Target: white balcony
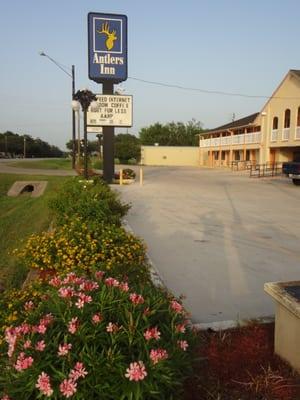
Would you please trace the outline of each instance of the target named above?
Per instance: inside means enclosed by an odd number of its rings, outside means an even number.
[[[241,135],[226,136],[214,138],[204,139],[200,140],[200,148],[215,147],[237,145],[252,144],[256,144],[261,142],[261,132],[252,132],[254,133],[239,134]]]
[[[278,131],[277,129],[273,129],[271,132],[271,142],[273,142],[277,141],[278,135]]]
[[[284,141],[288,141],[290,137],[290,128],[284,128],[282,134],[282,140]]]

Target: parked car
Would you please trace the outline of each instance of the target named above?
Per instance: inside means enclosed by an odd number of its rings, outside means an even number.
[[[293,183],[296,185],[300,185],[300,162],[284,162],[282,165],[282,173],[291,178]]]

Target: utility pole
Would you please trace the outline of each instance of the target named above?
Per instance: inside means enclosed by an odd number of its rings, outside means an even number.
[[[23,142],[23,157],[25,160],[26,156],[26,138],[24,135]]]

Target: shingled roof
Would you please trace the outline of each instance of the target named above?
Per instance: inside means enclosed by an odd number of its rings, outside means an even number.
[[[243,127],[253,124],[256,118],[259,114],[258,112],[253,114],[252,114],[243,118],[236,120],[232,122],[204,132],[204,134],[210,133],[213,132],[222,131],[224,130],[236,128]]]

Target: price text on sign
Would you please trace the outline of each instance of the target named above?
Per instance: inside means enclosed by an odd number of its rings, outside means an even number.
[[[98,107],[97,111],[88,111],[87,116],[87,125],[92,126],[105,126],[128,127],[132,127],[132,96],[118,95],[104,95],[100,94],[102,95],[97,95],[97,99]]]

